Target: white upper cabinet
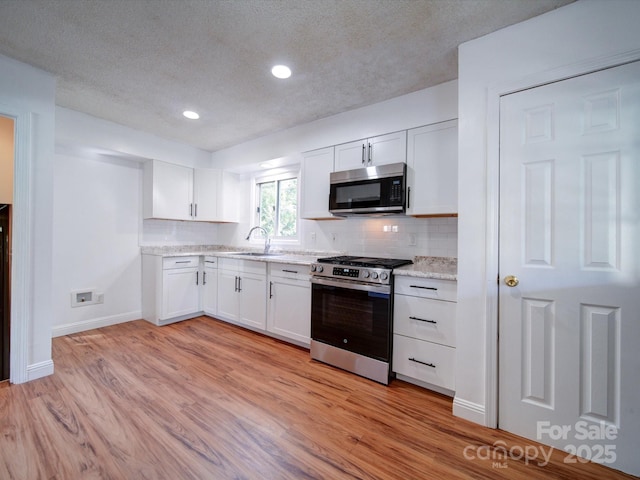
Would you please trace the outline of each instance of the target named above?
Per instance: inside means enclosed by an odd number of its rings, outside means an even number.
[[[144,163],[144,181],[143,218],[221,222],[237,222],[237,217],[235,195],[237,194],[235,187],[237,180],[233,174],[215,169],[196,169],[155,160]]]
[[[301,197],[302,201],[301,218],[308,219],[333,219],[337,218],[328,212],[330,187],[329,185],[330,173],[333,172],[334,164],[334,147],[329,147],[304,153],[302,163],[302,178]]]
[[[340,171],[373,166],[402,162],[406,162],[407,154],[407,131],[401,131],[339,145],[335,146],[335,171]]]
[[[457,203],[458,156],[457,151],[457,119],[409,130],[407,140],[407,207],[406,214],[416,216],[442,216],[457,215],[458,208]]]
[[[216,221],[218,217],[219,202],[218,201],[220,184],[222,171],[214,169],[194,169],[193,172],[193,202],[194,206],[193,219],[201,221]]]
[[[192,220],[193,184],[193,169],[187,167],[154,160],[144,163],[144,185],[143,218],[150,218],[182,220]]]

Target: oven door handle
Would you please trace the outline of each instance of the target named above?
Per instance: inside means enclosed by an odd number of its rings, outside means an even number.
[[[390,286],[386,285],[364,284],[351,281],[344,281],[319,277],[313,277],[310,283],[326,286],[355,290],[377,293],[390,296],[391,290]]]

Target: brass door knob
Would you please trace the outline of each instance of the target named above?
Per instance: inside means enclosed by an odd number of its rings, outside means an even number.
[[[504,279],[505,284],[509,287],[516,287],[519,283],[519,281],[517,277],[513,275],[508,275],[510,276],[506,276]]]

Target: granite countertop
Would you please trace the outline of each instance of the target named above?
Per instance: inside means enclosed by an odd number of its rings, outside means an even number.
[[[222,257],[277,263],[284,263],[304,265],[309,265],[321,257],[345,254],[342,252],[287,251],[283,250],[272,250],[277,255],[263,256],[254,256],[240,255],[240,253],[253,252],[259,252],[259,250],[220,245],[183,245],[179,246],[141,246],[141,254],[161,256],[162,257],[191,256],[197,255]],[[413,264],[394,269],[394,275],[447,280],[457,280],[457,259],[453,257],[438,257],[416,256]]]
[[[302,252],[296,251],[272,250],[270,255],[266,256],[256,255],[242,255],[242,253],[254,252],[259,254],[259,250],[219,245],[186,245],[182,246],[146,246],[141,247],[141,254],[153,255],[165,257],[190,256],[196,255],[221,257],[277,263],[284,263],[304,265],[309,265],[317,260],[318,257],[336,255],[336,252],[314,252],[306,251]]]
[[[453,257],[427,257],[419,256],[414,258],[414,264],[401,267],[394,269],[393,274],[397,276],[406,276],[422,278],[428,278],[446,280],[457,280],[457,258]]]

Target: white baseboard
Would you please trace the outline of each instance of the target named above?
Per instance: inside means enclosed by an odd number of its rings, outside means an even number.
[[[486,414],[484,405],[482,405],[465,400],[455,396],[453,403],[453,415],[459,417],[484,426],[486,425]]]
[[[27,382],[50,375],[54,374],[54,364],[52,360],[45,361],[33,364],[27,366]]]
[[[57,337],[89,330],[108,326],[135,320],[142,318],[142,312],[139,310],[121,314],[97,318],[53,327],[52,332],[52,337]]]

